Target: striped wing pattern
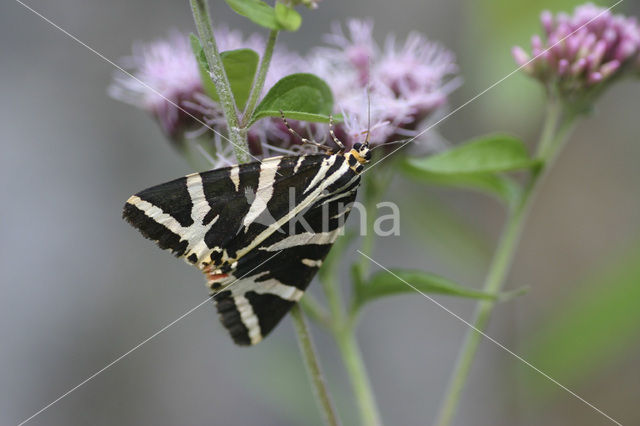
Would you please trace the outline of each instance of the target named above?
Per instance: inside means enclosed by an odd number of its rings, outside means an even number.
[[[219,313],[221,321],[238,345],[252,345],[262,340],[301,297],[342,229],[356,195],[360,177],[350,166],[342,154],[325,155],[314,155],[270,158],[263,161],[193,174],[147,189],[129,198],[124,208],[123,217],[149,239],[199,268],[205,275]]]

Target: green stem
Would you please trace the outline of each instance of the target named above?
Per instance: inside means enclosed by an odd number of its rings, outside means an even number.
[[[346,315],[340,292],[336,271],[334,269],[330,275],[325,275],[322,281],[323,286],[331,312],[331,330],[339,349],[352,386],[360,414],[362,425],[369,426],[377,426],[382,425],[375,399],[361,354],[357,345],[355,334],[355,315]]]
[[[220,104],[223,110],[228,130],[229,137],[234,149],[235,156],[239,163],[244,163],[248,161],[250,156],[246,134],[246,130],[240,127],[234,98],[215,39],[212,28],[208,5],[206,0],[190,0],[193,15],[196,26],[210,69],[210,74],[220,99]]]
[[[359,267],[359,272],[362,278],[366,277],[369,272],[369,268],[371,263],[368,258],[371,256],[374,248],[376,235],[373,231],[373,227],[375,222],[376,201],[376,197],[372,196],[370,197],[365,197],[365,203],[364,201],[365,208],[364,210],[366,214],[366,233],[362,238],[361,246],[360,250],[366,255],[361,257]],[[372,184],[373,179],[369,179],[369,182],[365,183],[365,192],[367,191],[367,187]]]
[[[364,179],[363,187],[365,212],[366,216],[366,232],[362,239],[361,250],[366,256],[361,256],[359,266],[359,272],[362,278],[367,277],[371,263],[368,258],[372,253],[374,247],[375,241],[374,223],[377,218],[375,214],[377,210],[377,204],[390,185],[392,178],[390,173],[394,170],[393,165],[387,164],[383,170],[377,170],[376,174],[368,175]],[[382,152],[377,154],[374,150],[374,155],[371,161],[374,165],[382,156]]]
[[[445,426],[450,425],[454,415],[480,340],[482,336],[474,329],[483,330],[485,329],[494,305],[493,301],[484,301],[479,303],[472,323],[475,328],[468,331],[457,361],[444,401],[441,406],[439,417],[436,425]],[[519,205],[509,217],[490,266],[483,291],[494,293],[500,290],[514,255],[516,246],[522,229],[527,203]]]
[[[304,297],[299,301],[300,306],[302,309],[312,321],[314,321],[326,328],[330,330],[333,326],[332,318],[329,313],[311,294],[305,293]]]
[[[332,426],[337,426],[340,424],[334,408],[322,374],[308,328],[301,309],[299,305],[295,304],[291,310],[291,314],[298,337],[300,347],[308,374],[311,380],[318,406],[324,417],[325,424]]]
[[[544,172],[555,157],[559,149],[571,130],[576,116],[565,117],[561,124],[562,108],[555,101],[550,101],[544,127],[538,147],[538,157],[541,161],[541,165],[533,171],[530,180],[523,193],[520,200],[510,212],[486,277],[484,291],[491,293],[498,293],[504,285],[506,276],[510,268],[525,221],[529,209]],[[491,301],[483,301],[478,304],[472,325],[476,327],[469,330],[460,351],[448,389],[442,404],[436,426],[447,426],[451,424],[479,344],[482,335],[477,330],[484,331],[490,318],[495,302]]]
[[[354,323],[350,322],[340,331],[335,334],[336,340],[339,348],[355,394],[360,414],[362,425],[369,426],[378,426],[382,424],[369,379],[364,364],[361,353],[356,341]]]
[[[346,316],[337,285],[336,274],[332,274],[325,284],[325,290],[332,312],[332,316],[338,319],[334,322],[333,333],[342,356],[345,367],[350,379],[359,410],[362,424],[366,426],[377,426],[382,424],[379,412],[361,352],[358,346],[355,332],[357,319],[357,310],[352,306]],[[369,255],[373,251],[375,240],[375,234],[372,229],[376,218],[375,214],[377,202],[388,186],[391,176],[383,175],[368,175],[363,188],[366,217],[366,227],[361,246],[361,251]],[[368,273],[369,261],[357,265],[358,279],[364,278]]]
[[[542,131],[539,144],[538,144],[536,157],[540,159],[547,158],[549,151],[552,147],[555,137],[556,132],[562,113],[562,104],[552,95],[550,95],[544,126]]]
[[[355,315],[346,315],[344,304],[342,300],[337,274],[336,259],[341,257],[342,253],[349,245],[342,243],[334,247],[325,263],[320,277],[330,310],[330,329],[339,349],[354,392],[359,411],[362,424],[368,426],[376,426],[381,425],[381,421],[361,354],[358,348],[355,335]],[[346,235],[341,238],[351,239]]]
[[[244,120],[242,125],[239,122],[235,101],[213,33],[207,0],[190,0],[194,19],[210,69],[210,74],[218,93],[227,124],[229,136],[237,159],[239,163],[246,163],[250,157],[247,136],[247,122],[244,121],[250,119],[262,89],[271,59],[277,36],[278,31],[272,31],[256,77],[248,103]],[[324,417],[325,423],[330,426],[339,426],[339,422],[323,378],[308,328],[299,305],[297,304],[290,310],[298,337],[300,347],[307,370],[311,380],[318,405]]]
[[[266,75],[269,68],[279,30],[271,30],[267,42],[251,91],[246,106],[241,123],[242,128],[248,126],[263,89],[266,78]]]
[[[345,323],[344,307],[335,271],[330,271],[333,272],[331,276],[321,281],[329,307],[332,320],[332,330],[335,331]]]

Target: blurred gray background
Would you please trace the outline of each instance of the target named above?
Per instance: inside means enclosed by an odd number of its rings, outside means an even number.
[[[106,97],[113,67],[16,2],[5,0],[0,5],[0,200],[0,425],[17,424],[206,298],[201,273],[155,248],[120,218],[121,206],[131,193],[192,171],[172,150],[154,122],[141,111]],[[533,353],[530,339],[554,327],[549,318],[560,318],[577,298],[615,286],[619,280],[603,278],[619,272],[635,284],[640,256],[639,82],[623,82],[610,91],[599,104],[597,114],[580,125],[540,191],[510,275],[511,287],[531,286],[528,295],[497,307],[488,333],[519,354]],[[258,348],[236,348],[219,324],[214,307],[207,304],[32,420],[31,425],[320,425],[289,318]],[[508,50],[539,30],[537,18],[544,5],[569,9],[577,2],[474,1],[363,0],[344,2],[325,0],[316,12],[304,12],[305,21],[300,33],[283,35],[280,42],[302,52],[318,44],[332,22],[350,17],[372,17],[379,42],[391,31],[403,37],[413,29],[456,51],[465,83],[451,98],[454,108],[515,69]],[[378,301],[365,310],[358,336],[386,425],[426,425],[434,418],[466,326],[418,294]],[[397,177],[390,199],[403,206],[402,237],[380,240],[374,257],[385,265],[428,269],[478,288],[505,212],[492,200],[467,192],[420,187]],[[485,339],[460,407],[456,425],[606,425],[607,420]],[[130,1],[28,0],[29,5],[113,61],[128,54],[133,40],[149,41],[166,35],[169,28],[194,31],[188,1],[140,0]],[[630,321],[603,334],[621,338],[593,344],[604,351],[575,375],[543,364],[549,373],[625,425],[640,424],[639,324]],[[537,85],[517,74],[442,124],[440,131],[452,143],[495,130],[510,131],[533,144],[541,121],[542,96]],[[328,335],[313,328],[322,363],[346,425],[358,422],[354,403],[337,351]],[[252,32],[255,28],[232,13],[222,1],[212,1],[214,21]],[[437,299],[468,319],[474,303],[446,298]],[[638,3],[627,0],[618,11],[640,15]],[[616,313],[615,302],[610,313],[593,310],[608,318]],[[580,350],[574,364],[582,366]]]

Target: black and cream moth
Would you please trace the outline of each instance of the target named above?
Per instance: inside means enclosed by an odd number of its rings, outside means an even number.
[[[370,158],[369,145],[365,142],[344,153],[275,157],[255,162],[193,174],[146,189],[129,198],[124,207],[123,217],[147,238],[198,268],[204,273],[222,322],[238,345],[252,345],[261,341],[303,295],[342,229],[356,195],[363,166]]]

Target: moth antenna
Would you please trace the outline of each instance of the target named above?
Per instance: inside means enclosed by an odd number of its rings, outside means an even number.
[[[367,85],[367,110],[368,118],[367,133],[365,141],[365,144],[369,144],[370,139],[371,119],[371,108],[370,89],[370,85]],[[369,62],[369,66],[370,68],[370,64]]]
[[[336,137],[333,128],[333,116],[329,114],[329,132],[335,144],[339,147],[342,152],[345,148],[344,144]]]
[[[281,117],[286,127],[291,134],[300,139],[303,144],[308,144],[313,145],[326,151],[331,151],[331,149],[330,148],[315,141],[303,137],[293,129],[292,129],[287,121],[283,111],[281,109],[280,111]]]
[[[366,88],[367,96],[367,114],[368,118],[367,131],[367,135],[365,140],[365,144],[369,144],[370,139],[371,119],[371,87],[370,78],[369,76]],[[368,55],[367,60],[368,74],[371,75],[371,57],[372,56]]]
[[[397,144],[406,143],[411,140],[411,138],[407,138],[407,139],[398,140],[398,141],[387,142],[383,143],[385,144],[377,145],[371,148],[372,152],[375,149],[380,148],[384,146],[392,145]]]

